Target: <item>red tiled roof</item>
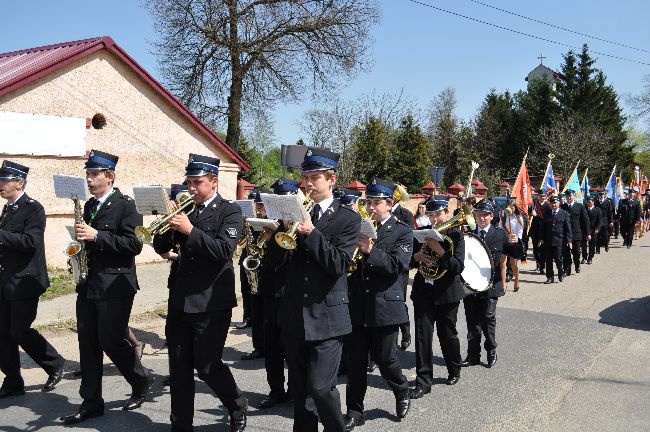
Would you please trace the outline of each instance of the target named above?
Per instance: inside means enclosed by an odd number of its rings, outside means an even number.
[[[109,37],[101,37],[63,43],[0,54],[0,96],[7,94],[85,57],[101,49],[105,49],[117,56],[164,99],[165,99],[202,132],[215,146],[233,159],[243,170],[247,170],[251,167],[237,152],[232,149],[201,121],[185,106]]]
[[[422,187],[422,190],[434,190],[435,188],[435,184],[432,182],[430,182],[428,183]]]
[[[366,189],[366,185],[357,180],[354,180],[346,185],[345,188],[357,190],[364,190]]]

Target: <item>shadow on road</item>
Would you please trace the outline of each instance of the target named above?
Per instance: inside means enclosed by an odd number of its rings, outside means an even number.
[[[634,298],[622,301],[607,308],[600,312],[600,323],[615,326],[632,329],[643,330],[650,331],[650,295],[642,298]]]

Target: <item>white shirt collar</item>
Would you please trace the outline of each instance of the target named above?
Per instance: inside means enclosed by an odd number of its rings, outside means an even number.
[[[12,202],[7,202],[8,205],[12,206],[25,194],[23,190],[18,197]]]
[[[389,213],[387,217],[384,220],[380,221],[380,225],[382,225],[383,226],[393,215]]]
[[[487,232],[488,233],[492,226],[491,222],[490,224],[488,224],[486,228],[479,228],[481,227],[477,225],[477,233],[480,233],[481,230],[485,231],[485,232],[487,236]]]
[[[202,203],[204,205],[204,209],[208,207],[216,197],[217,195],[216,191],[215,194]]]
[[[326,210],[330,207],[334,200],[334,196],[332,194],[331,196],[317,203],[320,207],[319,217],[323,215],[324,211]]]
[[[95,197],[99,202],[99,205],[103,204],[107,199],[114,191],[114,188],[111,188],[106,194],[99,198]]]

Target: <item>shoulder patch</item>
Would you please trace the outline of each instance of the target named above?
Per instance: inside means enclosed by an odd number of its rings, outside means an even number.
[[[412,252],[412,245],[407,243],[408,244],[403,244],[397,246],[405,253],[409,253]]]
[[[236,238],[238,233],[238,232],[237,228],[233,227],[229,228],[226,228],[226,232],[229,237],[232,238]]]

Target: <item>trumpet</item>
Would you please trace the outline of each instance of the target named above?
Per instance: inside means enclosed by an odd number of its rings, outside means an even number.
[[[169,221],[175,216],[182,213],[189,215],[195,208],[192,195],[187,192],[179,192],[176,196],[176,201],[179,206],[176,210],[167,215],[161,217],[153,221],[148,227],[138,226],[135,229],[135,235],[140,242],[144,244],[151,244],[155,235],[161,235],[167,232],[171,227]]]
[[[349,276],[354,273],[357,269],[361,260],[363,259],[363,255],[360,250],[359,246],[357,245],[349,265],[347,274]],[[366,206],[360,206],[358,210],[359,213],[362,218],[368,220],[372,220],[372,218],[375,213],[374,211],[369,214],[367,210]],[[377,221],[371,221],[376,231],[377,225]]]
[[[296,249],[297,245],[296,236],[296,230],[300,222],[293,222],[288,231],[284,232],[279,232],[275,234],[275,239],[279,246],[283,248],[288,250],[292,250]],[[303,206],[308,214],[315,203],[309,198],[312,192],[311,189],[304,198],[303,202]]]

